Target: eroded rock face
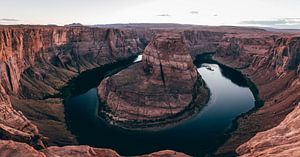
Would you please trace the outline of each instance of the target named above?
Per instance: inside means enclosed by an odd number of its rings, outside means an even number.
[[[134,128],[153,127],[157,125],[162,125],[170,122],[172,117],[178,121],[175,117],[179,116],[179,114],[184,114],[184,110],[188,109],[193,110],[193,106],[198,105],[203,105],[208,98],[208,91],[203,82],[194,65],[191,57],[188,52],[181,34],[177,33],[163,33],[155,36],[148,46],[146,48],[143,55],[142,63],[138,63],[102,81],[98,89],[100,100],[106,104],[104,108],[100,109],[100,114],[114,123],[120,124],[122,127],[129,128]]]
[[[193,63],[193,61],[187,50],[187,48],[181,34],[177,33],[162,33],[154,37],[154,38],[146,48],[144,51],[142,61],[143,65],[143,69],[148,81],[153,84],[162,85],[166,87],[181,90],[180,88],[186,88],[192,90],[195,83],[199,76],[196,68]]]
[[[37,148],[43,148],[44,146],[40,138],[41,136],[37,127],[28,120],[22,113],[23,112],[19,112],[15,111],[11,105],[11,103],[9,97],[2,86],[0,84],[0,133],[1,139],[15,140],[17,141],[29,143]]]
[[[283,37],[277,40],[271,51],[272,52],[270,56],[272,62],[271,66],[276,69],[277,74],[279,75],[285,71],[290,70],[297,70],[298,73],[300,61],[300,38],[299,36],[295,36],[293,37]]]
[[[300,102],[297,107],[277,126],[269,130],[256,134],[252,139],[238,147],[237,153],[243,157],[264,156],[274,156],[278,157],[289,156],[300,156]]]

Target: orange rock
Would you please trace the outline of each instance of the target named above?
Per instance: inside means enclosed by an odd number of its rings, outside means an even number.
[[[300,156],[300,102],[291,113],[277,126],[269,130],[262,132],[257,133],[256,135],[247,142],[243,144],[237,148],[237,152],[240,156],[245,157],[255,157],[259,156],[270,157],[280,157],[289,156],[293,157]]]

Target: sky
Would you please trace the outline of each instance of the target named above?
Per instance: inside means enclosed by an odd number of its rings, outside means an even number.
[[[186,24],[209,25],[224,25],[247,26],[258,26],[280,28],[300,28],[300,0],[25,0],[0,0],[0,24],[52,24],[61,25],[73,23],[81,23],[85,25],[123,23],[175,23]]]

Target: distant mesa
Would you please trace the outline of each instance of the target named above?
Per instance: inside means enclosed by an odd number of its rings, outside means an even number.
[[[79,23],[71,23],[73,24],[68,24],[63,26],[70,27],[78,27],[85,26],[83,24]]]
[[[142,58],[142,62],[137,63],[122,71],[114,75],[103,80],[98,88],[98,93],[102,102],[105,106],[99,109],[99,115],[110,122],[127,129],[158,128],[163,128],[169,124],[173,124],[189,117],[203,106],[208,100],[209,91],[193,63],[193,61],[188,51],[182,36],[178,33],[163,33],[155,36],[145,50]]]

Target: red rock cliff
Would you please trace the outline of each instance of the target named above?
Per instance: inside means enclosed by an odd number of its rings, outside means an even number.
[[[219,149],[219,152],[227,152],[231,150],[251,138],[258,132],[266,130],[276,126],[282,121],[287,114],[293,110],[300,100],[299,88],[300,90],[299,81],[299,44],[300,42],[299,37],[291,35],[281,37],[276,35],[268,34],[260,34],[256,39],[251,36],[251,40],[246,36],[240,36],[240,38],[230,38],[222,42],[221,46],[218,49],[215,58],[222,63],[237,68],[254,82],[258,89],[259,96],[264,102],[264,106],[260,108],[256,111],[241,117],[237,121],[237,129],[231,134],[231,138],[226,142],[224,146]]]

